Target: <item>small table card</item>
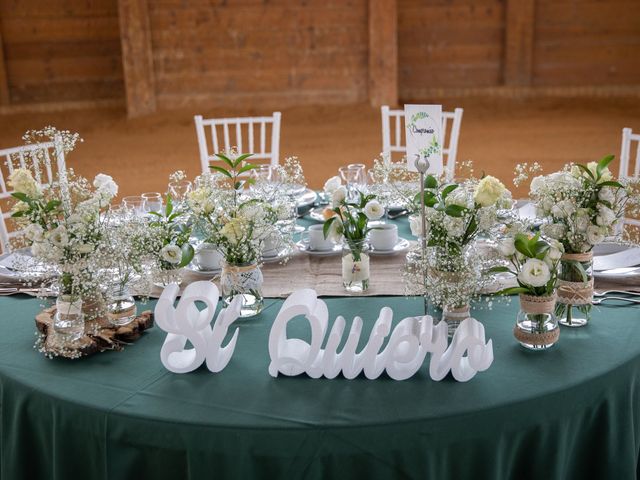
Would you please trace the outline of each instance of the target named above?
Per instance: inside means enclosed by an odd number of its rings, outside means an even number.
[[[442,141],[443,138],[442,105],[405,105],[405,127],[408,169],[410,171],[417,171],[415,164],[420,157],[427,159],[429,163],[429,167],[426,173],[435,175],[439,175],[443,173]]]

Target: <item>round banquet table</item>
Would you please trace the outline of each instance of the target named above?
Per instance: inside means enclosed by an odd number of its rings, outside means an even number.
[[[512,336],[517,301],[476,312],[494,343],[494,364],[467,383],[456,383],[450,376],[437,383],[428,377],[427,362],[415,377],[405,381],[393,381],[384,375],[376,380],[358,379],[313,380],[305,376],[272,378],[268,373],[269,358],[267,344],[270,327],[282,301],[270,299],[262,315],[241,322],[236,351],[225,371],[212,375],[204,366],[191,374],[172,374],[163,368],[158,354],[165,335],[157,326],[122,352],[108,352],[79,360],[47,359],[34,350],[34,317],[40,308],[40,301],[24,297],[0,298],[1,478],[50,479],[154,479],[249,478],[282,479],[302,478],[563,479],[583,478],[636,479],[640,444],[640,307],[602,307],[596,310],[593,322],[584,329],[563,329],[559,344],[547,352],[529,352],[518,346]],[[420,313],[422,299],[371,297],[326,299],[331,317],[342,314],[350,321],[356,314],[365,318],[365,337],[383,305],[394,308],[394,321]],[[308,338],[310,330],[305,320],[291,322],[288,334]]]

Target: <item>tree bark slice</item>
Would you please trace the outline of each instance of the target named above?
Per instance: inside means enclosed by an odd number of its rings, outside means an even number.
[[[117,327],[110,324],[103,318],[91,321],[85,322],[85,336],[72,343],[63,340],[53,331],[53,318],[56,311],[55,306],[41,311],[35,319],[37,329],[41,335],[39,343],[40,349],[46,356],[60,356],[68,358],[78,358],[110,350],[122,350],[125,344],[130,343],[140,338],[145,330],[152,328],[154,324],[153,313],[149,310],[141,313],[129,324]]]

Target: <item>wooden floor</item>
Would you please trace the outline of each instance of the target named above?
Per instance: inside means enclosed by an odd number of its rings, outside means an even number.
[[[598,159],[609,153],[619,154],[622,127],[631,127],[640,131],[640,99],[554,99],[522,101],[503,99],[464,98],[445,102],[444,108],[464,107],[464,111],[459,146],[458,160],[473,160],[477,172],[484,171],[499,177],[510,187],[514,165],[520,162],[538,161],[549,170],[570,161],[584,162]],[[112,108],[91,111],[87,110],[30,114],[24,113],[0,117],[0,148],[21,144],[21,136],[28,128],[40,128],[48,124],[80,133],[85,141],[68,157],[68,165],[88,177],[100,172],[111,174],[120,185],[120,195],[127,195],[145,191],[165,191],[169,173],[182,168],[192,177],[199,173],[198,150],[192,116],[197,113],[207,116],[228,116],[271,113],[260,109],[237,111],[210,109],[163,112],[142,119],[128,120],[123,109]],[[326,178],[337,173],[338,166],[350,163],[371,163],[381,150],[380,117],[379,110],[363,105],[340,107],[330,106],[283,109],[281,151],[283,156],[296,155],[301,159],[310,187],[320,187]],[[521,196],[525,190],[514,193]]]

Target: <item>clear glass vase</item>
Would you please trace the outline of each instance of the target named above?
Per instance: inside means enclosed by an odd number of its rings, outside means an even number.
[[[469,246],[460,247],[456,246],[444,247],[439,246],[428,249],[426,272],[426,294],[431,301],[434,319],[438,318],[447,322],[448,334],[452,337],[460,323],[469,316],[470,308],[470,301],[478,288],[480,277],[480,271],[478,257],[475,250]]]
[[[137,313],[137,309],[134,297],[130,292],[128,286],[119,284],[111,287],[107,293],[107,317],[110,323],[115,326],[122,326],[131,323],[136,317]]]
[[[183,282],[184,270],[182,267],[177,269],[159,269],[155,272],[154,277],[154,285],[158,286],[163,288],[172,283],[176,283],[179,285]]]
[[[554,313],[554,308],[556,299],[555,295],[546,297],[537,297],[526,295],[520,295],[520,309],[517,315],[516,322],[514,329],[514,336],[523,347],[532,350],[545,350],[553,346],[558,340],[560,335],[560,331],[557,319]]]
[[[229,305],[237,295],[241,295],[243,299],[241,310],[241,317],[251,317],[257,315],[263,309],[263,296],[262,292],[263,278],[262,272],[256,263],[236,264],[225,263],[224,262],[220,281],[221,287],[221,295],[225,305]]]
[[[369,287],[370,281],[369,251],[370,247],[366,240],[362,240],[354,241],[345,239],[342,251],[342,279],[345,290],[351,293],[361,293],[367,291]]]
[[[56,304],[56,312],[53,321],[53,328],[56,334],[63,336],[66,340],[73,341],[81,338],[84,334],[85,324],[83,310],[83,301],[81,295],[67,294],[61,294],[57,297]]]
[[[593,297],[593,252],[587,252],[578,254],[566,253],[561,258],[558,275],[558,297],[555,314],[560,324],[569,327],[583,327],[589,322],[591,313]]]

